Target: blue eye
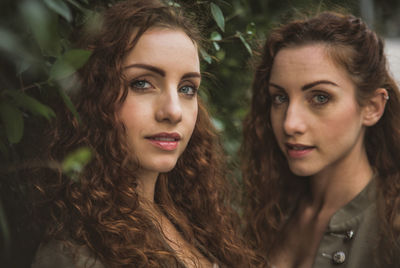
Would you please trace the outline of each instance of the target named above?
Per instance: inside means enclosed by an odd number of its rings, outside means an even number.
[[[330,98],[329,95],[323,94],[317,94],[312,97],[312,102],[317,105],[321,105],[326,103],[328,102]]]
[[[132,89],[141,90],[147,89],[152,87],[152,86],[148,81],[144,80],[135,80],[131,82],[130,83],[129,85]]]
[[[288,97],[286,95],[282,94],[277,94],[272,96],[272,100],[274,104],[283,104],[283,103],[288,101]]]
[[[197,89],[195,87],[186,85],[187,86],[181,86],[183,87],[179,88],[179,92],[190,96],[194,96],[197,92]]]

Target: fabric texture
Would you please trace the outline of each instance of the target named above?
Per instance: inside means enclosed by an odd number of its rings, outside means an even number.
[[[40,246],[37,252],[33,263],[32,264],[31,268],[105,268],[105,266],[98,260],[95,257],[89,250],[89,249],[83,246],[78,246],[68,247],[61,242],[62,241],[53,240],[49,242]]]
[[[313,266],[313,268],[362,268],[366,267],[371,268],[375,268],[380,267],[377,262],[378,257],[377,252],[379,233],[379,226],[376,199],[376,195],[375,180],[373,179],[355,198],[342,208],[335,213],[330,220],[326,231],[321,240]],[[397,259],[391,266],[385,265],[385,268],[400,267]]]

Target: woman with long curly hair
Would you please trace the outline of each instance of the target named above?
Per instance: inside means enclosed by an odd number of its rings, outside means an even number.
[[[67,153],[83,146],[89,147],[94,158],[75,179],[70,179],[61,172],[48,169],[36,178],[35,186],[42,199],[39,205],[41,219],[47,224],[46,236],[37,253],[32,267],[250,267],[252,256],[238,236],[235,223],[237,219],[229,204],[228,183],[224,175],[222,151],[206,110],[197,94],[201,79],[198,53],[201,39],[198,30],[181,8],[167,5],[157,0],[132,0],[117,3],[104,12],[101,30],[93,36],[88,35],[78,42],[92,51],[90,58],[79,74],[79,90],[74,90],[73,98],[80,116],[81,123],[67,109],[57,117],[56,124],[51,134],[53,141],[48,147],[51,162],[62,161]]]
[[[323,12],[313,17],[299,20],[294,20],[272,30],[263,49],[261,60],[256,70],[252,91],[251,109],[244,123],[243,173],[248,199],[245,215],[247,222],[247,234],[259,252],[265,256],[270,267],[353,267],[399,267],[400,247],[399,243],[400,179],[400,102],[399,89],[389,72],[382,39],[360,19],[350,15],[328,12]]]

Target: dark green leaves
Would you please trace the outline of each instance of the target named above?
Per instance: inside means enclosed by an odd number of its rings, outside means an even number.
[[[63,100],[68,109],[72,112],[74,116],[78,121],[80,124],[81,122],[80,117],[76,109],[68,95],[65,93],[63,89],[59,88],[57,88],[57,90],[59,94]]]
[[[62,171],[73,179],[76,180],[78,179],[77,174],[81,172],[85,166],[89,163],[92,158],[92,153],[90,149],[86,147],[82,147],[72,152],[66,156],[62,164]]]
[[[42,116],[49,120],[53,117],[55,117],[55,113],[52,109],[33,98],[29,96],[22,92],[14,90],[4,90],[2,96],[0,103],[0,116],[2,124],[5,130],[6,137],[10,144],[14,144],[18,143],[21,139],[23,135],[24,126],[23,113],[22,111],[27,111],[33,114],[33,115]]]
[[[200,53],[202,57],[206,62],[210,64],[212,63],[212,59],[210,55],[207,52],[207,51],[202,48],[200,48]]]
[[[254,22],[251,22],[247,25],[246,30],[246,34],[250,36],[255,36],[256,32],[256,27]]]
[[[210,4],[211,12],[211,13],[215,21],[220,29],[224,32],[225,30],[225,19],[223,14],[219,6],[213,3]]]
[[[50,79],[57,80],[65,78],[69,76],[75,72],[84,65],[90,56],[91,52],[86,50],[76,49],[71,49],[65,53],[60,57],[59,57],[50,70]]]
[[[35,39],[42,51],[44,55],[51,56],[57,56],[61,51],[61,46],[59,41],[59,37],[57,28],[58,24],[57,15],[49,10],[41,1],[33,0],[23,2],[20,6],[20,9],[22,18],[24,19],[26,24],[30,29]]]
[[[65,2],[61,0],[44,0],[45,4],[52,10],[60,15],[69,22],[71,22],[72,18],[72,16],[71,12],[69,8]]]
[[[0,117],[2,122],[5,129],[6,135],[9,142],[9,143],[14,144],[18,143],[21,139],[23,135],[23,126],[24,128],[22,112],[15,106],[7,102],[2,101],[4,102],[0,102]]]
[[[23,109],[25,109],[31,112],[32,114],[42,116],[49,120],[53,117],[55,117],[55,115],[54,111],[50,108],[48,106],[44,105],[35,99],[21,92],[13,90],[6,90],[5,89],[4,94],[10,97],[16,105]]]
[[[242,32],[241,34],[238,30],[236,33],[237,36],[241,41],[245,47],[246,49],[249,53],[251,55],[253,54],[252,50],[250,46],[245,39],[242,34]]]
[[[215,31],[211,33],[210,39],[213,41],[221,41],[222,39],[222,38],[221,34]]]

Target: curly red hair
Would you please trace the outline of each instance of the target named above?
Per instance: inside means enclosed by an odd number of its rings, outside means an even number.
[[[82,146],[87,146],[93,151],[93,160],[84,168],[77,181],[72,180],[61,173],[47,169],[36,182],[36,188],[42,196],[41,208],[45,208],[42,218],[48,223],[47,238],[71,239],[76,243],[87,246],[107,267],[125,267],[134,265],[138,267],[178,267],[182,266],[175,254],[166,245],[163,235],[157,225],[147,212],[139,206],[136,176],[137,164],[129,157],[132,153],[127,144],[124,125],[118,119],[117,112],[129,91],[122,75],[122,62],[126,54],[133,48],[142,34],[151,27],[166,27],[184,31],[198,46],[201,40],[199,32],[188,17],[182,15],[183,11],[154,0],[134,0],[117,3],[105,12],[101,31],[92,36],[88,35],[79,42],[92,50],[92,55],[80,73],[80,89],[75,92],[73,98],[81,119],[81,124],[65,109],[58,116],[54,128],[51,132],[52,143],[47,147],[52,160],[61,161],[67,153]],[[228,183],[224,173],[224,159],[221,148],[205,107],[199,99],[198,119],[189,144],[172,171],[159,175],[155,191],[155,202],[181,233],[185,240],[195,247],[211,261],[217,263],[222,267],[250,267],[253,255],[245,246],[237,234],[237,218],[229,203]],[[132,33],[137,35],[131,40]]]
[[[365,136],[365,146],[370,164],[380,174],[377,178],[378,200],[383,200],[378,205],[381,224],[381,242],[387,244],[381,250],[388,260],[399,247],[397,241],[399,234],[398,214],[400,210],[400,103],[399,88],[388,71],[383,42],[379,36],[368,28],[364,22],[353,16],[330,12],[324,12],[314,17],[301,20],[295,20],[275,29],[270,33],[262,52],[261,61],[256,70],[252,90],[251,109],[244,123],[244,143],[242,147],[242,168],[248,203],[245,213],[247,235],[262,254],[271,253],[279,241],[283,227],[291,211],[308,186],[308,180],[301,180],[291,173],[286,160],[278,145],[273,132],[270,119],[271,99],[268,89],[269,78],[275,57],[280,50],[287,47],[296,47],[309,44],[324,44],[333,60],[345,69],[357,87],[357,99],[360,105],[378,88],[386,88],[390,97],[383,115],[377,124],[367,129]]]

